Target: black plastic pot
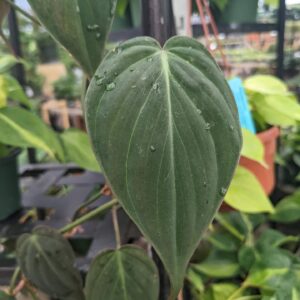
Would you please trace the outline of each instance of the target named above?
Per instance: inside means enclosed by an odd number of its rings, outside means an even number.
[[[21,195],[19,185],[18,169],[18,165],[17,158],[21,151],[20,149],[13,149],[7,157],[0,158],[0,221],[5,219],[17,211],[21,208]]]
[[[258,4],[258,0],[229,0],[229,1],[224,10],[225,11],[220,11],[216,9],[213,9],[213,13],[217,22],[217,23],[226,24],[230,24],[234,23],[236,24],[251,23],[255,23],[256,21]]]

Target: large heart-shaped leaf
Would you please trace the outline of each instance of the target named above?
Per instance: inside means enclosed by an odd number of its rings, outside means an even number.
[[[156,300],[158,299],[159,287],[159,278],[157,269],[153,261],[139,248],[131,246],[126,246],[116,250],[110,250],[102,253],[96,257],[92,264],[87,277],[86,284],[86,295],[88,300],[98,300],[101,294],[101,299],[110,300],[128,300],[133,299]]]
[[[225,194],[229,185],[238,160],[241,146],[241,133],[235,103],[229,88],[218,66],[203,46],[192,38],[176,37],[169,40],[163,48],[152,38],[141,37],[127,41],[107,55],[98,69],[87,93],[86,108],[86,119],[96,154],[110,183],[115,194],[126,211],[154,246],[169,273],[175,296],[181,287],[187,264],[200,240],[202,233],[211,221]]]
[[[21,269],[27,279],[39,289],[54,298],[78,300],[84,300],[81,278],[79,273],[74,267],[75,259],[75,255],[69,243],[55,230],[51,228],[43,226],[40,226],[35,228],[31,234],[24,234],[18,239],[17,246],[17,259]]]
[[[116,0],[90,0],[86,1],[82,0],[28,0],[30,4],[40,20],[43,24],[56,40],[62,44],[75,58],[89,76],[93,75],[102,58],[107,37],[110,30],[116,6]]]

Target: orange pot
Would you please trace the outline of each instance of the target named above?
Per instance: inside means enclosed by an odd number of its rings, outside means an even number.
[[[275,186],[276,181],[275,176],[275,166],[274,161],[276,153],[277,139],[280,133],[279,127],[273,127],[256,135],[260,139],[264,146],[265,152],[265,161],[268,166],[268,168],[263,167],[263,166],[256,162],[244,157],[241,157],[239,164],[244,167],[251,171],[256,177],[259,181],[264,189],[267,195],[270,195],[273,190]]]

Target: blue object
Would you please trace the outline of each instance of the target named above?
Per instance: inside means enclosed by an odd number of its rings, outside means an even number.
[[[234,96],[238,109],[241,126],[241,127],[246,129],[255,134],[256,133],[256,129],[254,123],[251,112],[249,108],[249,105],[245,90],[243,86],[242,81],[240,78],[234,78],[228,82]]]

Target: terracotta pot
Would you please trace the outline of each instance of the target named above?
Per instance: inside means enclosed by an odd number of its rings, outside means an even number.
[[[239,164],[244,167],[251,171],[257,178],[261,184],[265,191],[267,195],[270,195],[274,188],[276,183],[275,176],[275,166],[274,162],[276,151],[277,139],[280,133],[280,129],[276,127],[272,127],[272,128],[257,134],[258,138],[260,139],[264,146],[265,150],[265,161],[268,166],[268,168],[263,167],[263,166],[256,162],[242,156]]]

